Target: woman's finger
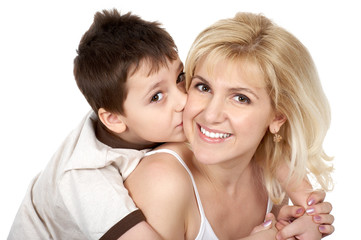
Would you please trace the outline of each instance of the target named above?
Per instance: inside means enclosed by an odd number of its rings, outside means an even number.
[[[334,220],[334,216],[330,214],[319,214],[321,215],[317,215],[313,216],[313,220],[315,223],[329,225],[333,224]]]
[[[323,202],[326,196],[326,194],[324,190],[317,190],[313,192],[312,192],[308,198],[307,201],[307,205],[309,206],[314,205],[314,204]]]
[[[327,236],[333,233],[335,229],[333,225],[320,225],[319,227],[319,231],[321,232],[323,237]]]
[[[320,203],[313,205],[306,209],[306,213],[309,215],[327,214],[328,214],[332,211],[332,207],[331,203],[327,202],[322,202],[324,203]]]

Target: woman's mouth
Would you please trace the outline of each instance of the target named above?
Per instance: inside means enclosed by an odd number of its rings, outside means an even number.
[[[230,137],[232,135],[228,133],[215,132],[209,131],[205,129],[202,127],[200,127],[200,132],[207,137],[213,139],[225,139]]]

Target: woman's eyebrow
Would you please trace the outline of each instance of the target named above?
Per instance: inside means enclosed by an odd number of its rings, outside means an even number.
[[[252,90],[248,88],[244,88],[240,87],[241,88],[231,88],[230,91],[236,92],[241,91],[245,91],[253,95],[258,99],[259,99],[258,95]]]
[[[196,78],[197,78],[209,85],[209,82],[205,79],[202,77],[198,75],[194,75],[191,79],[192,80]]]
[[[252,90],[249,88],[238,87],[234,88],[230,88],[229,91],[232,92],[236,92],[245,91],[253,95],[258,99],[259,99],[259,96]],[[208,81],[202,77],[198,75],[196,75],[191,78],[192,80],[196,78],[200,79],[203,82],[208,85],[210,85]]]

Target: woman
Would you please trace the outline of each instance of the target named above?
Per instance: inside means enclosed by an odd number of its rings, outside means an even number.
[[[188,101],[184,110],[183,125],[189,144],[167,144],[152,152],[142,161],[126,183],[132,197],[145,214],[148,221],[164,239],[236,239],[248,237],[247,239],[274,239],[277,231],[271,221],[266,221],[265,226],[270,225],[265,231],[253,231],[264,219],[271,206],[271,202],[280,203],[284,196],[282,189],[286,189],[292,200],[297,202],[306,201],[305,192],[295,192],[295,187],[300,187],[308,172],[315,176],[320,186],[327,191],[331,183],[330,172],[332,168],[324,162],[331,159],[323,152],[322,143],[330,123],[330,113],[328,103],[323,91],[311,58],[305,47],[292,35],[263,16],[246,13],[239,13],[232,19],[221,20],[203,31],[194,42],[186,62]],[[290,223],[299,227],[298,232],[293,235],[306,239],[320,239],[321,235],[310,217],[305,215]],[[332,216],[320,214],[325,232],[332,232]],[[266,220],[272,220],[272,215],[267,215]]]

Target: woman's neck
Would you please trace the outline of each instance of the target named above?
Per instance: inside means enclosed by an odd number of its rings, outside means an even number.
[[[253,185],[255,178],[258,178],[259,174],[257,174],[256,167],[253,161],[244,161],[240,160],[232,163],[223,163],[211,165],[207,165],[200,163],[195,159],[193,159],[194,173],[193,172],[194,177],[200,181],[205,181],[214,187],[216,191],[219,191],[230,196],[237,196],[240,188],[240,186]]]
[[[237,164],[233,166],[221,164],[219,165],[205,165],[195,162],[194,169],[192,170],[205,214],[213,229],[220,239],[233,239],[247,236],[254,226],[263,221],[266,212],[267,204],[267,193],[262,182],[262,172],[252,160],[246,164]]]

